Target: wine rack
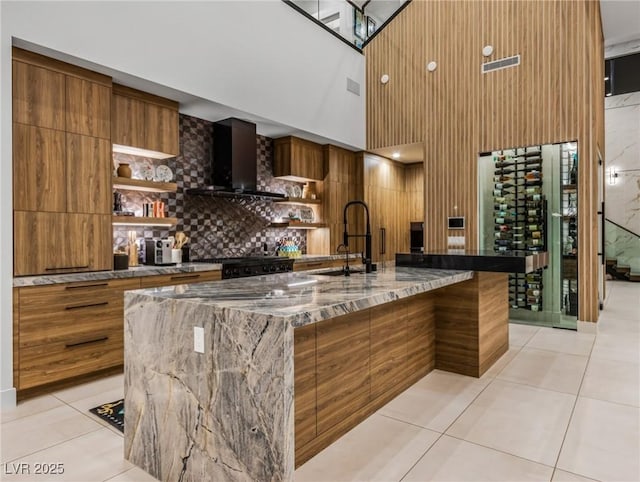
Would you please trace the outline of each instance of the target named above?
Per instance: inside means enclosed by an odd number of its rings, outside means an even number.
[[[577,266],[578,232],[577,180],[578,172],[578,164],[577,145],[569,143],[562,144],[560,165],[561,175],[561,201],[562,217],[561,240],[562,264],[561,269],[562,291],[561,302],[563,314],[571,316],[578,316],[578,296],[577,292],[578,272]]]
[[[546,215],[547,205],[542,189],[542,158],[541,145],[498,152],[494,154],[494,250],[498,252],[524,251],[531,252],[546,251],[547,245]],[[510,273],[509,278],[509,299],[511,308],[538,311],[542,310],[543,287],[542,282],[542,269],[531,273],[526,274]]]

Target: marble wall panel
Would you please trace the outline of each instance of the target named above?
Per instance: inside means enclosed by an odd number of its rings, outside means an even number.
[[[632,231],[640,234],[640,92],[635,92],[605,98],[605,137],[606,141],[605,180],[606,217]],[[619,173],[617,177],[611,176],[615,172]]]

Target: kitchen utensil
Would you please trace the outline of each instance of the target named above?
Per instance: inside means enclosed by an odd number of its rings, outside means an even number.
[[[182,249],[182,248],[187,242],[189,238],[183,233],[185,232],[177,232],[175,236],[175,245],[176,249]]]

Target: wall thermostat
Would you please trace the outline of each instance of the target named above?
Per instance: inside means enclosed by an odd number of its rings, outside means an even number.
[[[448,229],[464,229],[465,227],[465,217],[463,216],[461,217],[448,217]]]

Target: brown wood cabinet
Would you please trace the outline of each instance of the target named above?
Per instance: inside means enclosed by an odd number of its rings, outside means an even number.
[[[435,368],[435,352],[434,291],[294,329],[294,373],[296,466],[300,465],[365,419],[409,386]]]
[[[111,145],[109,140],[95,137],[66,133],[66,192],[67,204],[66,211],[72,213],[111,214],[112,210],[111,181]]]
[[[316,324],[294,329],[294,364],[295,428],[295,443],[302,446],[316,437],[317,432],[316,428],[317,394],[316,388],[317,384],[316,369]]]
[[[14,382],[18,390],[22,391],[92,373],[104,369],[123,365],[124,301],[124,291],[137,289],[198,282],[220,280],[220,271],[207,271],[196,273],[179,273],[171,275],[160,275],[137,278],[100,280],[14,288],[13,293],[13,310]],[[40,221],[36,225],[40,226],[44,223]],[[315,357],[312,365],[315,370]],[[313,346],[315,356],[315,340]]]
[[[27,51],[13,48],[13,143],[14,251],[14,272],[16,276],[78,271],[105,270],[111,268],[111,166],[110,123],[111,81],[109,77]]]
[[[102,215],[14,211],[14,276],[108,270],[112,268],[111,229],[111,215]]]
[[[145,103],[138,99],[118,94],[117,86],[114,86],[113,92],[112,111],[112,140],[113,144],[143,148],[145,144]]]
[[[179,155],[179,116],[177,106],[174,108],[163,106],[153,103],[147,103],[145,106],[145,114],[146,128],[145,145],[151,150],[175,155]]]
[[[65,176],[66,172],[66,144],[64,131],[13,123],[13,201],[15,210],[59,212],[66,212],[67,205]]]
[[[409,252],[409,227],[411,211],[408,206],[408,197],[406,193],[405,174],[405,165],[373,154],[366,153],[358,155],[364,160],[364,199],[368,203],[371,213],[372,245],[374,261],[394,260],[396,252]]]
[[[15,383],[19,391],[123,364],[123,294],[125,290],[139,288],[139,279],[80,282],[36,287],[18,288],[19,311],[13,317],[18,326],[18,336],[13,350],[18,354],[19,364]]]
[[[338,268],[343,267],[345,263],[343,259],[328,259],[330,260],[310,261],[297,261],[294,263],[293,270],[296,271],[302,271],[333,267]],[[350,260],[350,264],[352,261],[355,265],[360,260]]]
[[[221,271],[216,270],[214,271],[193,272],[183,273],[178,273],[165,275],[145,276],[140,279],[141,288],[152,288],[156,287],[195,283],[211,281],[216,281],[221,279]]]
[[[12,63],[13,73],[12,90],[13,94],[13,121],[18,123],[58,130],[65,130],[65,75],[42,67],[14,60]]]
[[[369,402],[370,390],[369,341],[369,309],[325,321],[316,325],[317,347],[317,427],[318,434],[324,432]]]
[[[407,303],[402,300],[395,303],[388,303],[371,309],[371,325],[370,329],[371,343],[371,399],[377,398],[388,391],[390,387],[400,384],[406,374],[407,352],[408,339],[407,334]]]
[[[323,150],[322,146],[313,142],[291,136],[288,136],[274,140],[274,176],[286,178],[292,180],[302,181],[309,180],[321,181],[325,178],[324,169]]]
[[[354,152],[331,145],[322,147],[326,171],[324,183],[318,183],[318,195],[323,201],[323,214],[328,228],[328,235],[320,230],[308,233],[308,245],[321,246],[324,253],[335,254],[338,246],[343,243],[343,214],[344,206],[351,200],[364,200],[363,179],[363,165]],[[348,228],[350,233],[364,233],[364,211],[358,207],[348,210]],[[354,238],[349,241],[351,252],[363,252],[365,243],[360,239]],[[319,247],[315,252],[320,252]]]
[[[155,157],[161,158],[179,155],[179,122],[178,103],[164,98],[119,85],[114,84],[113,89],[112,114],[112,141],[114,145],[132,147],[153,151]]]
[[[67,76],[66,81],[66,128],[67,132],[106,139],[111,139],[111,90],[110,86],[71,76]]]

